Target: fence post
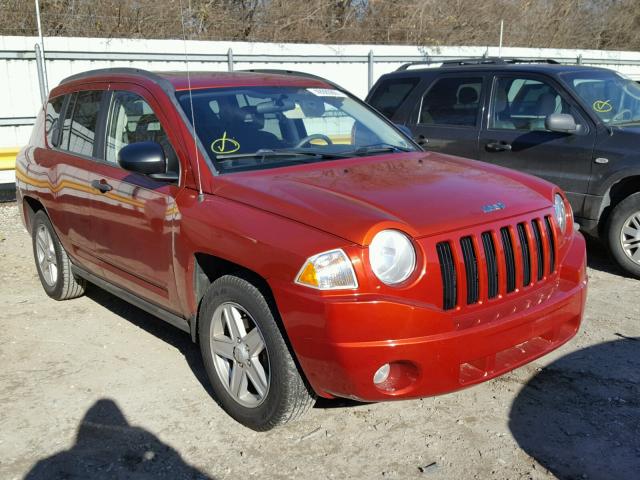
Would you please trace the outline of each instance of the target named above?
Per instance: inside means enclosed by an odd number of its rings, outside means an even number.
[[[43,69],[43,60],[40,45],[36,43],[34,49],[35,47],[36,62],[38,78],[40,92],[43,106],[46,101],[48,93],[45,84],[45,77]]]
[[[234,70],[234,63],[233,52],[231,48],[229,48],[227,54],[228,71],[231,72],[235,71]]]
[[[369,54],[368,55],[368,90],[370,90],[373,85],[373,79],[374,71],[373,73],[374,59],[374,55],[373,50],[370,50]]]
[[[582,54],[579,54],[577,58],[577,64],[580,65],[582,64]]]

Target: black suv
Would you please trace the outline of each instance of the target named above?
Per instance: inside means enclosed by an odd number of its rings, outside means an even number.
[[[467,157],[508,167],[547,179],[565,190],[573,208],[575,217],[584,232],[605,240],[615,261],[628,273],[640,278],[640,85],[618,73],[607,69],[561,64],[550,60],[541,62],[490,58],[447,61],[438,66],[415,68],[416,62],[404,65],[394,72],[382,76],[369,93],[366,101],[395,123],[407,126],[424,149]]]

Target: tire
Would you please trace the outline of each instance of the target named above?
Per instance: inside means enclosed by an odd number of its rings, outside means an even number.
[[[265,431],[294,420],[306,412],[315,401],[315,397],[301,376],[276,321],[277,311],[253,284],[241,277],[226,275],[211,284],[202,301],[198,319],[199,341],[204,364],[217,401],[228,414],[243,425],[257,431]],[[258,346],[262,340],[262,349]]]
[[[640,193],[635,193],[622,201],[614,208],[608,222],[607,231],[607,241],[610,253],[616,264],[629,275],[640,278]],[[628,248],[623,247],[624,242]]]
[[[43,287],[48,296],[56,300],[65,300],[75,298],[83,295],[86,287],[86,280],[75,277],[71,269],[71,263],[67,254],[57,236],[47,215],[43,210],[39,210],[33,217],[32,229],[32,243],[37,272]]]

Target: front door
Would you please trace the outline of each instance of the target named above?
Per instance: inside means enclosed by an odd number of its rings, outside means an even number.
[[[577,105],[550,79],[534,75],[498,75],[494,80],[487,124],[480,134],[479,151],[481,160],[541,177],[561,187],[566,192],[574,211],[581,211],[591,174],[593,150],[596,136],[596,128]],[[582,125],[583,131],[578,134],[556,133],[545,129],[545,118],[552,113],[567,113],[573,115],[577,123]]]
[[[151,96],[142,97],[147,92],[132,85],[127,91],[115,90],[110,94],[104,151],[104,161],[96,165],[89,178],[95,190],[92,212],[95,231],[95,254],[103,263],[104,274],[106,279],[167,309],[177,311],[178,302],[173,273],[173,251],[172,244],[178,216],[175,200],[178,190],[178,183],[169,183],[155,180],[145,175],[124,170],[117,163],[118,153],[125,145],[138,142],[153,141],[161,145],[167,158],[168,171],[179,172],[178,159],[164,128],[165,120],[155,113],[159,110]]]
[[[483,75],[447,75],[439,76],[439,77],[428,87],[414,113],[410,125],[414,138],[425,150],[477,159],[479,127],[483,102],[483,87],[484,79]]]

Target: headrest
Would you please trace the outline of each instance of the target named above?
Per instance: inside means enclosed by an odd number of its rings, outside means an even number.
[[[465,105],[477,103],[478,101],[478,93],[474,88],[470,87],[462,87],[458,93],[458,102]]]

